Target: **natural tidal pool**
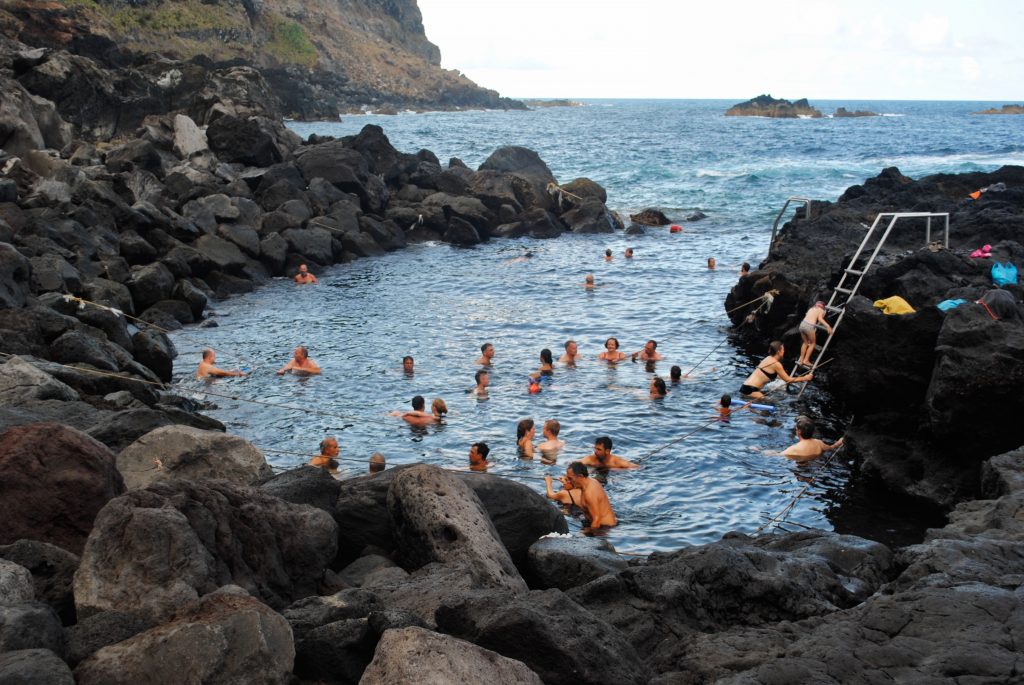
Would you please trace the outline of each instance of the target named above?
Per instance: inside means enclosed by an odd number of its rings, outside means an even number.
[[[370,454],[381,451],[390,466],[420,461],[465,471],[471,443],[484,440],[491,447],[490,471],[544,491],[543,475],[561,475],[569,462],[591,453],[595,437],[611,436],[616,455],[644,462],[641,470],[613,472],[602,479],[621,523],[608,537],[619,550],[646,553],[713,541],[730,530],[751,533],[786,509],[803,489],[807,490],[785,514],[785,530],[813,527],[854,533],[897,544],[915,540],[928,519],[893,506],[851,475],[852,459],[842,451],[833,461],[800,465],[763,452],[791,445],[793,420],[803,412],[814,416],[828,441],[841,435],[844,423],[825,394],[812,387],[800,400],[782,390],[773,394],[780,407],[774,422],[743,412],[728,423],[709,422],[723,392],[734,394],[763,353],[734,345],[722,302],[737,278],[739,264],[757,249],[745,233],[695,222],[680,235],[652,228],[646,236],[566,236],[553,240],[497,240],[469,249],[431,242],[319,272],[320,285],[303,287],[279,278],[256,292],[212,305],[218,328],[192,328],[173,336],[180,353],[175,369],[177,383],[200,398],[202,390],[306,410],[207,396],[218,408],[207,412],[262,449],[273,466],[286,469],[307,462],[325,436],[338,437],[342,478],[364,474]],[[540,425],[547,419],[559,419],[566,447],[553,467],[517,457],[515,424],[528,416]],[[559,364],[540,394],[529,394],[526,377],[538,367],[541,348],[549,348],[557,359],[568,339],[576,340],[585,359],[571,369]],[[387,412],[407,408],[413,395],[444,398],[450,411],[446,422],[418,430]],[[607,336],[617,336],[625,352],[637,351],[651,338],[665,358],[652,369],[627,361],[612,366],[597,359]],[[192,377],[203,345],[215,347],[221,368],[251,367],[250,377],[201,383]],[[305,379],[274,375],[300,343],[307,346],[324,375]],[[469,396],[482,343],[496,346],[489,400]],[[673,363],[687,371],[699,363],[693,379],[671,386],[667,398],[651,400],[647,388],[654,372],[667,379]],[[415,357],[415,374],[402,373],[402,356]],[[586,273],[594,274],[599,287],[590,292],[581,287]],[[719,269],[708,271],[706,257],[716,255]],[[622,258],[626,245],[636,248],[634,260]],[[602,260],[605,248],[614,250],[613,262]]]

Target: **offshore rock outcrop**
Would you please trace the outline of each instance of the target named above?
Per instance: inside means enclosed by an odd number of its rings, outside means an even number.
[[[994,172],[929,176],[914,181],[892,167],[862,185],[850,187],[836,203],[815,202],[810,217],[802,210],[783,227],[761,266],[736,284],[726,301],[727,310],[772,290],[778,291],[769,310],[744,308],[730,314],[742,335],[761,345],[778,338],[792,351],[799,348],[798,324],[807,308],[818,299],[826,300],[846,267],[860,268],[863,258],[851,266],[852,257],[877,213],[907,211],[949,213],[949,250],[943,246],[944,218],[932,218],[931,239],[940,241],[926,248],[927,219],[900,219],[854,297],[829,348],[833,360],[821,375],[823,384],[855,415],[848,431],[850,448],[866,472],[877,474],[892,490],[927,500],[947,509],[976,493],[979,465],[988,457],[1024,444],[1024,428],[1015,416],[1019,383],[1024,382],[1024,321],[1019,283],[995,290],[990,273],[993,262],[1023,263],[1024,253],[1024,167],[1004,167]],[[872,300],[900,295],[917,310],[914,314],[889,317],[870,305]],[[947,299],[965,299],[966,303],[943,314],[935,305]],[[994,245],[991,258],[971,258],[971,252],[986,244]],[[988,188],[974,200],[968,193]],[[974,304],[983,297],[993,303]],[[883,218],[881,232],[891,219]]]
[[[732,106],[726,111],[725,116],[753,116],[773,118],[819,118],[823,116],[821,112],[810,105],[806,97],[793,102],[783,99],[776,99],[765,93],[752,99]]]

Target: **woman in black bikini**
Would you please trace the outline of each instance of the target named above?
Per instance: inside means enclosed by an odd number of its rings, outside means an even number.
[[[740,393],[745,396],[757,399],[765,397],[761,390],[765,385],[777,377],[788,383],[811,381],[814,375],[809,373],[802,376],[792,377],[785,371],[781,361],[784,355],[784,344],[779,341],[773,341],[769,347],[769,355],[762,360],[740,388]]]

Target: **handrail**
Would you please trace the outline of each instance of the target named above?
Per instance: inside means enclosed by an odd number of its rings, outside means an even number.
[[[810,217],[814,200],[808,198],[793,196],[788,198],[776,217],[772,225],[772,230],[769,248],[770,253],[777,236],[778,225],[790,204],[793,202],[801,202],[804,204],[806,217]]]

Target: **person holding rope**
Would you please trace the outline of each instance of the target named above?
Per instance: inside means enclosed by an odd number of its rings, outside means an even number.
[[[562,485],[562,491],[554,492],[552,486],[553,479],[549,476],[545,476],[547,498],[555,501],[566,506],[576,506],[582,508],[582,501],[583,497],[582,490],[574,487],[566,475],[560,476],[559,480]]]
[[[805,462],[818,458],[826,452],[842,447],[845,441],[842,437],[834,443],[828,444],[821,440],[814,437],[816,427],[813,421],[807,417],[800,417],[796,423],[796,434],[799,439],[797,443],[785,449],[781,454],[794,461]]]
[[[216,361],[216,352],[211,348],[204,348],[202,352],[202,359],[197,369],[196,376],[199,380],[210,377],[237,377],[246,375],[246,371],[225,370],[218,368],[214,365]]]
[[[289,371],[297,375],[319,375],[321,371],[320,367],[312,360],[308,356],[308,347],[301,345],[294,349],[293,358],[283,367],[277,371],[277,375],[283,375]]]
[[[792,377],[785,371],[782,362],[785,350],[782,341],[773,341],[769,346],[769,355],[764,358],[741,386],[740,394],[746,397],[761,399],[765,396],[761,389],[770,382],[779,378],[787,383],[808,382],[813,380],[813,374],[809,373],[798,377]]]

